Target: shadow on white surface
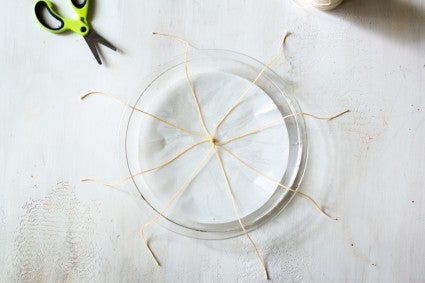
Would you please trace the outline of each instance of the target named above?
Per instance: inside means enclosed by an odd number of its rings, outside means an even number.
[[[425,7],[411,1],[393,0],[345,0],[341,6],[336,9],[333,13],[353,23],[373,32],[376,32],[390,38],[405,44],[413,44],[425,41]]]

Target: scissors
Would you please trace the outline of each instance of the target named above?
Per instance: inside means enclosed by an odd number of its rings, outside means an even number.
[[[60,16],[55,10],[53,3],[48,0],[40,0],[35,3],[34,11],[36,17],[41,26],[50,32],[58,34],[70,30],[84,37],[85,40],[93,54],[99,64],[102,64],[96,44],[99,43],[115,51],[118,49],[100,35],[99,36],[95,30],[91,28],[87,20],[87,16],[89,7],[89,0],[80,1],[76,0],[71,0],[71,6],[78,16],[78,19],[71,19]],[[60,23],[59,27],[54,26],[47,21],[44,17],[46,11]]]

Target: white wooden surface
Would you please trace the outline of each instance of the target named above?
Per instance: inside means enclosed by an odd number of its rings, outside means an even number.
[[[152,31],[162,31],[182,36],[201,47],[235,50],[265,61],[273,54],[284,30],[290,31],[284,58],[274,69],[285,79],[305,111],[321,114],[330,114],[348,107],[352,113],[328,123],[307,119],[310,142],[310,161],[302,190],[312,195],[341,221],[333,222],[322,217],[305,200],[298,198],[277,218],[252,234],[265,256],[273,282],[425,282],[425,197],[424,190],[425,150],[425,3],[420,0],[347,0],[336,10],[329,13],[299,9],[286,0],[248,1],[239,0],[199,1],[95,1],[92,25],[122,50],[119,54],[102,47],[108,67],[98,66],[81,37],[73,34],[58,37],[39,28],[32,15],[32,1],[3,1],[0,22],[0,94],[0,281],[63,282],[262,282],[263,278],[255,257],[244,237],[223,241],[201,241],[178,236],[159,227],[153,229],[152,245],[161,260],[162,267],[155,267],[139,238],[139,227],[149,216],[150,211],[139,205],[140,201],[125,193],[79,182],[81,178],[99,176],[114,180],[123,177],[122,148],[118,147],[116,136],[123,108],[110,100],[92,99],[83,103],[78,99],[81,94],[94,90],[112,93],[127,99],[139,92],[143,81],[158,65],[181,53],[181,46],[165,39],[151,36]],[[65,1],[56,1],[66,13],[72,15]]]

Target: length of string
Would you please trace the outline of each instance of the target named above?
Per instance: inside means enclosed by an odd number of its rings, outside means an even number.
[[[80,181],[85,182],[89,181],[102,184],[103,185],[116,189],[116,185],[117,186],[131,179],[146,173],[160,169],[171,163],[187,152],[199,145],[200,145],[209,141],[209,139],[205,139],[205,140],[200,141],[191,145],[183,150],[179,153],[167,161],[155,167],[148,169],[142,171],[132,175],[123,179],[118,182],[111,184],[93,179],[84,179]]]
[[[136,107],[129,104],[128,104],[119,98],[113,95],[105,93],[99,92],[90,92],[84,95],[79,99],[83,100],[92,95],[101,95],[113,98],[114,99],[124,105],[133,109],[138,112],[145,114],[163,123],[171,127],[190,134],[192,135],[204,137],[204,135],[194,131],[189,130],[167,121],[153,114]]]
[[[325,212],[320,206],[313,198],[306,194],[296,189],[293,189],[284,185],[278,181],[260,172],[252,166],[246,162],[244,161],[231,151],[225,147],[223,145],[221,148],[238,161],[246,167],[253,171],[257,174],[265,178],[274,183],[280,187],[287,190],[300,195],[311,201],[318,210],[321,213],[328,218],[333,219],[331,220],[336,220],[338,219],[334,218]]]
[[[230,114],[240,103],[248,92],[256,83],[261,77],[265,71],[267,69],[276,61],[280,58],[281,54],[281,48],[282,50],[286,40],[286,39],[289,34],[290,33],[286,32],[285,33],[282,38],[281,44],[278,49],[275,55],[262,69],[256,77],[242,93],[232,106],[227,110],[213,129],[212,131],[213,135],[214,135],[220,126],[226,119]]]
[[[336,118],[346,113],[350,112],[348,109],[328,117],[322,117],[308,113],[304,112],[295,113],[288,115],[284,116],[280,119],[259,128],[235,137],[218,143],[218,145],[224,145],[233,141],[241,139],[247,136],[255,134],[267,129],[274,127],[281,124],[282,123],[282,119],[285,120],[285,119],[299,115],[302,115],[309,116],[316,119],[321,120],[328,120],[328,121]]]
[[[151,249],[145,236],[145,229],[150,226],[154,224],[158,219],[164,215],[164,214],[170,207],[184,192],[190,184],[199,173],[202,168],[204,167],[208,160],[211,156],[211,151],[210,149],[203,159],[199,162],[197,166],[192,173],[186,180],[184,184],[180,187],[161,211],[152,219],[142,226],[141,231],[141,235],[145,245],[152,257],[155,262],[158,266],[160,265],[156,257]]]
[[[250,242],[254,249],[259,262],[263,269],[265,277],[266,280],[270,279],[269,278],[268,272],[263,258],[260,253],[255,243],[249,234],[244,225],[241,219],[236,202],[234,194],[229,181],[228,176],[221,158],[217,149],[215,145],[213,145],[216,157],[219,162],[221,170],[223,174],[223,175],[229,195],[231,199],[234,211],[241,228],[242,228],[243,232],[247,238]]]
[[[194,87],[189,75],[188,66],[188,50],[190,45],[189,42],[179,37],[173,36],[168,34],[156,32],[153,32],[154,35],[160,35],[172,38],[183,44],[185,47],[184,59],[185,71],[186,76],[191,93],[196,105],[196,107],[201,124],[204,129],[205,133],[209,136],[211,136],[211,135],[206,126],[204,116],[202,112],[198,97],[197,96],[195,92]]]

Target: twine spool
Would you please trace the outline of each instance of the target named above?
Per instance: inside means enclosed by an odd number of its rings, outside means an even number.
[[[321,10],[331,10],[335,8],[342,3],[343,0],[292,0],[292,2],[296,5],[301,8],[306,8],[313,7],[317,8]]]

